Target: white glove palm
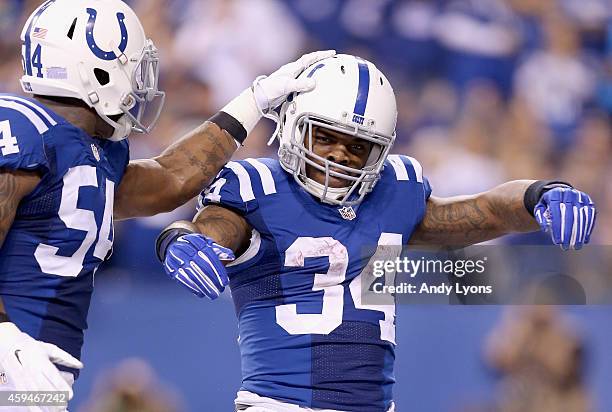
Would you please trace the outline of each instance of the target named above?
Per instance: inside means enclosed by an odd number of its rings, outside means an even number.
[[[60,365],[76,369],[80,369],[84,366],[79,360],[52,344],[39,341],[22,332],[11,322],[0,323],[0,366],[7,375],[8,384],[16,390],[23,391],[29,390],[36,391],[65,391],[69,393],[69,400],[73,395],[72,389],[55,365]]]
[[[328,50],[309,53],[304,55],[297,60],[287,64],[268,76],[261,76],[256,79],[253,84],[253,90],[256,102],[259,109],[263,115],[267,115],[270,111],[281,105],[290,93],[310,91],[315,87],[315,80],[311,78],[296,79],[305,69],[320,60],[334,56],[336,54],[335,50]]]

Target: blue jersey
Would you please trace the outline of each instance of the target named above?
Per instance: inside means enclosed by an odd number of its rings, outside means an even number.
[[[36,339],[53,343],[78,358],[80,354],[93,285],[95,271],[111,250],[113,238],[113,206],[114,192],[120,182],[129,159],[128,141],[114,142],[93,138],[35,100],[0,93],[0,169],[35,171],[42,177],[40,183],[19,205],[14,221],[0,251],[0,294],[10,318],[20,329]]]
[[[363,303],[361,297],[361,275],[379,245],[404,245],[422,219],[431,190],[417,161],[409,157],[393,155],[388,159],[378,183],[358,206],[346,208],[321,203],[299,186],[291,175],[283,171],[278,161],[270,159],[251,159],[228,163],[213,183],[200,197],[200,205],[219,204],[243,215],[254,230],[249,249],[227,268],[232,294],[239,322],[239,343],[242,361],[242,389],[267,397],[307,407],[370,412],[385,411],[390,407],[392,396],[395,335],[395,304],[374,306]]]

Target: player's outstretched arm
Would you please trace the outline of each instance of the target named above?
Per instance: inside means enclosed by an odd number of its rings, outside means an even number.
[[[262,116],[268,113],[283,102],[290,93],[312,90],[315,86],[315,80],[311,78],[295,79],[301,72],[317,61],[334,55],[335,51],[329,50],[306,54],[296,61],[285,65],[269,76],[256,79],[252,88],[248,88],[208,121],[188,134],[171,146],[159,156],[152,159],[130,161],[116,195],[115,206],[115,219],[121,219],[142,216],[148,216],[173,210],[198,194],[202,188],[207,186],[233,154]]]
[[[241,254],[247,249],[252,232],[252,228],[243,217],[233,211],[220,206],[211,205],[203,208],[196,216],[192,222],[182,221],[175,222],[162,231],[156,242],[157,255],[169,277],[175,280],[187,288],[198,297],[206,296],[215,300],[223,291],[229,280],[224,266],[234,260],[235,256]]]
[[[590,236],[594,226],[596,213],[594,204],[588,195],[572,188],[567,182],[520,180],[506,183],[486,192],[474,195],[445,198],[430,197],[425,215],[417,230],[413,233],[409,244],[418,245],[466,246],[495,238],[507,234],[521,232],[529,232],[541,229],[550,233],[553,243],[560,245],[564,249],[579,249],[590,240]]]
[[[173,210],[198,194],[202,187],[208,185],[212,179],[230,159],[237,147],[235,137],[215,123],[208,121],[189,133],[164,151],[160,156],[150,159],[131,161],[128,165],[124,176],[116,194],[114,214],[116,219],[121,219],[152,215]]]

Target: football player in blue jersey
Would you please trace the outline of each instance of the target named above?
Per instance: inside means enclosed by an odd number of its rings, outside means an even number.
[[[33,98],[0,93],[0,372],[4,389],[29,390],[54,389],[72,392],[70,386],[81,365],[79,361],[94,275],[99,265],[109,256],[113,240],[113,220],[152,215],[172,210],[195,196],[222,168],[265,112],[284,100],[289,92],[311,90],[315,80],[295,77],[306,67],[320,59],[333,55],[333,51],[311,53],[258,80],[214,116],[153,159],[130,161],[127,137],[132,131],[143,133],[150,131],[162,110],[164,93],[158,89],[159,62],[157,49],[146,36],[140,22],[132,10],[120,0],[48,0],[35,10],[22,31],[24,74],[20,83]]]
[[[279,159],[249,159],[228,163],[200,198],[200,210],[193,222],[175,222],[158,237],[157,250],[167,274],[197,295],[215,299],[229,282],[239,322],[239,342],[242,360],[242,386],[235,403],[238,411],[295,411],[297,404],[305,410],[382,412],[394,409],[392,398],[395,334],[395,306],[366,304],[361,297],[361,282],[376,245],[390,247],[399,254],[402,245],[469,245],[509,233],[534,231],[540,227],[551,232],[553,242],[567,249],[578,249],[589,240],[596,214],[589,196],[562,182],[524,180],[509,182],[482,194],[442,199],[431,196],[431,189],[418,161],[408,156],[388,155],[394,142],[397,111],[394,93],[386,77],[372,63],[353,56],[339,55],[318,62],[303,72],[298,78],[316,78],[317,86],[312,92],[292,93],[279,109]]]

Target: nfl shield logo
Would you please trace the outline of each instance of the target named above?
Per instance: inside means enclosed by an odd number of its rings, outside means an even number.
[[[100,156],[99,151],[95,144],[92,143],[91,146],[92,152],[94,156],[97,161],[100,161]]]
[[[338,210],[344,220],[352,220],[356,218],[356,214],[354,210],[351,206],[347,206],[339,209]]]

